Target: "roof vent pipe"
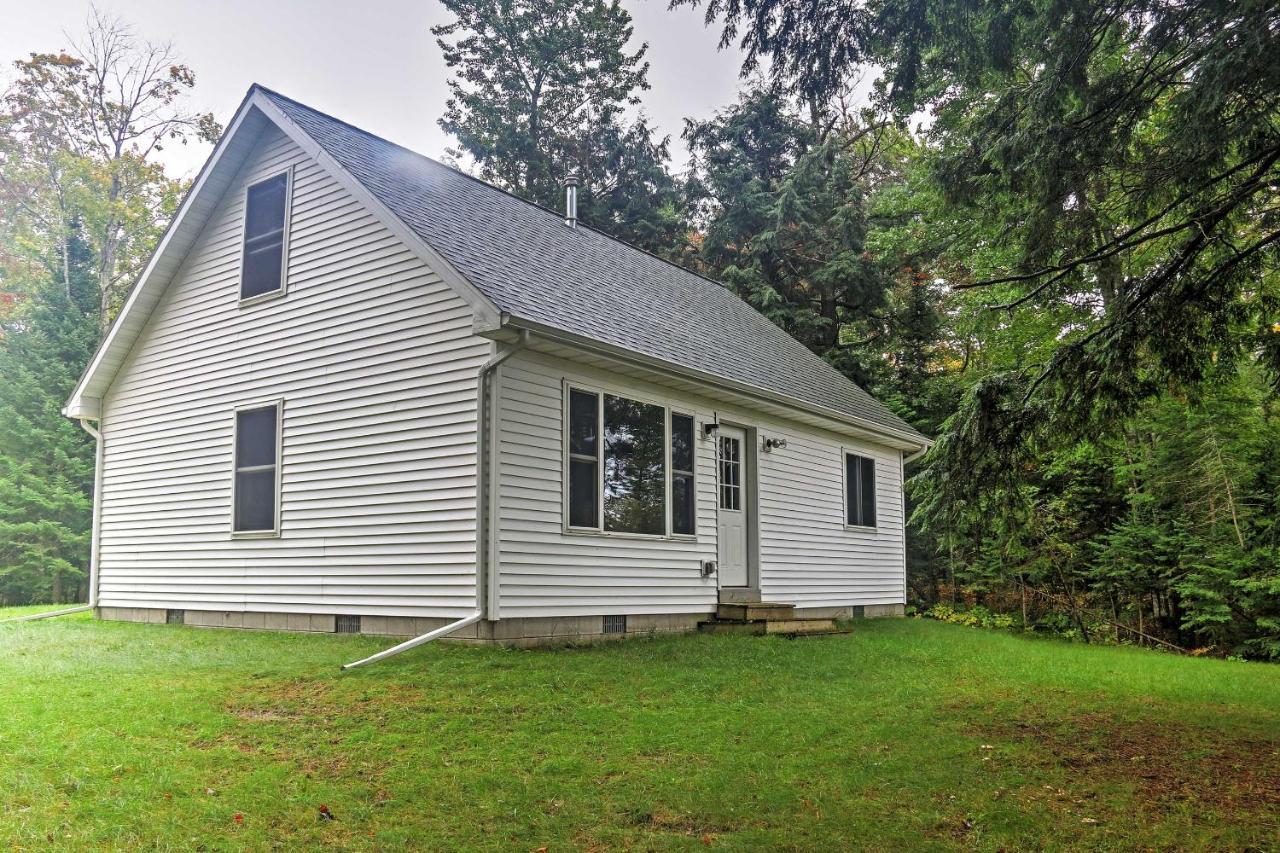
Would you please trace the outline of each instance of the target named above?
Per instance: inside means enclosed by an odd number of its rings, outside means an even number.
[[[565,224],[571,228],[576,228],[577,222],[577,189],[580,184],[578,176],[571,171],[564,179],[565,197]]]

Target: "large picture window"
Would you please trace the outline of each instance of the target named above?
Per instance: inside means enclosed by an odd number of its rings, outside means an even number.
[[[846,523],[851,526],[876,527],[875,463],[873,459],[850,453],[845,454]]]
[[[272,404],[237,410],[235,423],[233,531],[237,533],[275,533],[278,529],[278,512],[280,404]]]
[[[663,406],[618,395],[570,388],[567,410],[567,511],[569,528],[635,535],[695,535],[694,424],[692,416],[671,412]]]
[[[289,191],[289,173],[285,172],[248,187],[246,196],[240,299],[248,299],[284,291]]]

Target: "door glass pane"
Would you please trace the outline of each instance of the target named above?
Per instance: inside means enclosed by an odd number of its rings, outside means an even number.
[[[740,454],[741,442],[737,437],[721,436],[719,444],[720,450],[720,505],[722,509],[738,511],[741,506]]]
[[[604,528],[608,531],[653,534],[665,534],[665,495],[666,481],[665,458],[665,413],[662,407],[605,394],[604,404]]]

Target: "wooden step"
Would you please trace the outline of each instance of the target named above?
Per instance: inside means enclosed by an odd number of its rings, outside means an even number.
[[[742,621],[752,621],[776,619],[795,619],[795,606],[789,604],[763,603],[746,603],[720,604],[717,609],[717,618],[725,620]]]
[[[847,634],[850,630],[840,628],[833,619],[791,619],[789,620],[774,620],[742,621],[718,620],[699,623],[699,630],[707,633],[734,634],[758,636],[770,635],[795,636],[805,636],[829,634]]]
[[[777,634],[794,636],[840,632],[840,628],[833,619],[792,619],[790,620],[770,620],[765,623],[767,634]]]

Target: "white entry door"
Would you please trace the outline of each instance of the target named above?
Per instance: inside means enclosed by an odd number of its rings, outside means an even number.
[[[725,587],[745,587],[749,585],[747,555],[748,493],[746,478],[747,469],[744,462],[745,432],[738,428],[721,426],[717,432],[719,485],[718,493],[718,543],[719,585]]]

